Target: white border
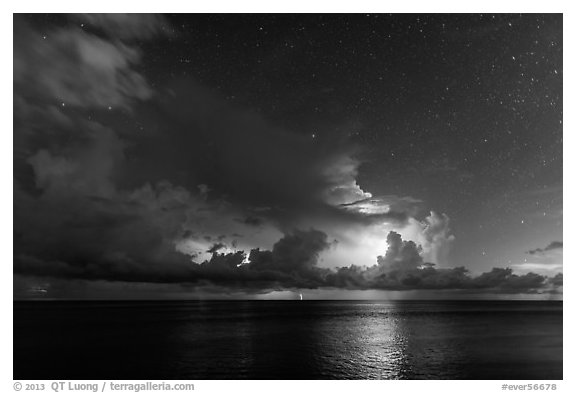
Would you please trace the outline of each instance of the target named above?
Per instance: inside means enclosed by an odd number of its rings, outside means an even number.
[[[58,1],[11,1],[2,2],[1,25],[3,32],[1,38],[4,50],[12,47],[13,27],[12,13],[43,12],[179,12],[205,13],[209,12],[232,13],[292,12],[353,13],[398,12],[441,13],[475,12],[495,13],[519,12],[528,13],[564,13],[564,34],[563,38],[564,62],[564,91],[569,92],[564,97],[564,108],[571,108],[574,83],[573,41],[575,20],[571,1],[514,1],[488,0],[477,2],[436,0],[432,1],[389,2],[357,0],[339,3],[304,0],[293,0],[285,2],[276,2],[268,0],[229,0],[214,2],[205,1],[155,2],[104,0],[82,4],[75,0]],[[7,218],[13,218],[12,115],[12,62],[5,61],[1,64],[4,69],[2,80],[2,117],[4,125],[0,138],[2,151],[0,168],[3,181],[1,197],[3,218],[0,237],[2,244],[2,274],[3,280],[1,301],[2,309],[2,343],[0,391],[13,392],[12,364],[12,228]],[[357,387],[366,392],[382,392],[385,388],[398,392],[423,390],[461,393],[465,390],[469,392],[499,392],[504,381],[356,381],[257,381],[240,383],[232,381],[197,381],[197,391],[225,391],[268,392],[272,390],[281,392],[310,391],[326,388],[336,392],[346,392]],[[571,241],[574,237],[574,229],[569,225],[564,227],[564,258],[567,262],[564,267],[565,279],[568,283],[564,288],[565,307],[564,322],[564,381],[558,381],[559,391],[575,391],[573,354],[575,349],[573,336],[569,333],[574,331],[572,279],[576,257]],[[576,200],[574,192],[575,146],[573,132],[566,132],[564,142],[564,201]],[[569,203],[564,206],[564,213],[568,223],[575,222],[574,207]],[[567,110],[563,119],[564,128],[571,131],[574,111]],[[525,383],[521,381],[507,381],[511,383]],[[48,362],[51,354],[46,354]]]

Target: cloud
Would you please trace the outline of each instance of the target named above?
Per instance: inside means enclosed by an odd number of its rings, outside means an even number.
[[[403,241],[401,235],[393,231],[388,234],[387,239],[388,249],[385,256],[377,256],[377,262],[381,272],[409,270],[418,268],[423,262],[422,256],[420,255],[421,249],[412,241]]]
[[[540,254],[544,254],[548,252],[549,251],[557,250],[561,250],[563,247],[563,242],[559,241],[553,241],[544,248],[538,248],[531,250],[527,251],[527,253],[533,255]]]
[[[551,241],[546,247],[533,249],[525,253],[531,255],[521,263],[512,264],[511,267],[521,271],[530,271],[550,275],[556,273],[561,273],[563,269],[562,254],[563,246],[563,242],[559,241]]]
[[[173,244],[169,239],[176,238],[181,231],[181,215],[186,209],[181,203],[182,199],[191,198],[184,190],[159,186],[154,191],[154,200],[147,200],[146,187],[136,192],[117,192],[108,198],[76,194],[48,192],[37,198],[24,194],[18,187],[15,191],[14,224],[15,237],[14,244],[14,272],[81,278],[162,282],[172,274],[186,272],[189,258],[175,250]]]
[[[322,209],[324,213],[334,216],[342,216],[337,206],[343,200],[354,200],[367,197],[355,182],[359,162],[352,157],[357,148],[335,138],[324,145],[312,142],[310,138],[272,125],[257,116],[232,105],[214,93],[188,80],[183,80],[158,93],[160,98],[153,103],[161,107],[153,107],[145,113],[161,112],[163,124],[151,118],[148,137],[135,146],[131,153],[141,158],[142,166],[134,170],[190,188],[202,183],[210,187],[212,196],[226,195],[232,203],[243,206],[247,209],[266,208],[258,217],[273,219],[280,225],[292,226],[292,222],[312,212]]]
[[[389,249],[386,255],[377,257],[377,264],[370,267],[349,266],[338,269],[335,273],[327,276],[326,283],[334,287],[354,289],[411,290],[424,289],[482,291],[500,293],[531,293],[548,291],[547,284],[547,277],[533,273],[522,275],[513,274],[512,270],[507,268],[495,268],[491,271],[475,277],[470,276],[468,272],[464,267],[447,268],[435,268],[434,264],[425,262],[422,256],[422,249],[412,242],[403,241],[400,235],[394,232],[390,232],[388,238]]]
[[[318,258],[320,252],[329,247],[326,234],[320,231],[314,230],[305,231],[297,230],[292,233],[285,236],[275,244],[270,254],[265,254],[261,252],[251,253],[250,257],[251,267],[257,270],[278,270],[288,272],[296,272],[305,273],[315,268]],[[264,257],[263,259],[261,255],[269,255],[270,258]]]
[[[238,222],[257,227],[262,225],[264,221],[260,218],[256,216],[248,216],[244,218],[236,218],[235,220]]]
[[[316,287],[322,285],[322,270],[316,266],[319,253],[328,246],[325,234],[316,230],[294,232],[285,236],[276,243],[271,251],[251,250],[249,257],[242,251],[219,253],[217,249],[212,250],[212,258],[201,263],[195,263],[180,253],[174,252],[169,248],[162,247],[159,234],[153,231],[150,225],[143,228],[144,222],[138,221],[141,233],[134,233],[138,240],[133,242],[129,238],[120,239],[107,247],[96,247],[90,251],[85,246],[80,249],[64,250],[57,248],[52,250],[52,259],[46,260],[27,254],[15,255],[14,273],[31,276],[116,281],[159,283],[186,283],[209,282],[213,285],[224,285],[228,287],[241,287],[245,290],[249,291],[255,288],[294,287]],[[146,245],[137,247],[145,232],[149,232]],[[100,236],[96,239],[110,241],[110,236]],[[117,251],[113,250],[119,245],[124,246]],[[91,229],[89,235],[97,234]],[[136,225],[130,227],[135,229]]]
[[[553,277],[549,279],[549,281],[553,286],[558,287],[563,286],[563,274],[561,273],[559,273]]]
[[[474,286],[480,288],[498,288],[506,292],[514,292],[527,290],[529,291],[540,287],[544,284],[546,277],[530,272],[521,276],[514,275],[511,268],[494,268],[489,272],[483,273],[472,281]]]
[[[111,37],[117,37],[123,40],[140,39],[149,39],[159,34],[167,34],[169,25],[168,21],[162,16],[155,14],[129,14],[116,13],[112,14],[82,14],[74,15],[74,17],[81,21],[100,29]]]
[[[247,255],[243,252],[214,254],[210,260],[200,264],[199,274],[225,273],[226,281],[240,283],[247,288],[259,288],[263,289],[296,287],[301,288],[315,288],[323,285],[323,278],[329,271],[317,267],[319,254],[331,245],[327,242],[327,236],[322,232],[312,229],[308,231],[297,230],[286,235],[277,242],[270,251],[254,249]],[[218,278],[217,283],[222,281]]]
[[[36,187],[51,195],[79,195],[109,197],[114,193],[114,185],[112,179],[114,171],[124,160],[123,143],[112,130],[93,124],[85,127],[86,135],[79,137],[84,140],[66,151],[58,151],[52,152],[47,148],[41,148],[25,160],[31,166],[35,176],[35,183]]]
[[[217,253],[218,251],[223,249],[226,248],[225,244],[221,243],[216,243],[210,247],[207,251],[207,253]]]
[[[403,212],[412,216],[420,211],[420,205],[423,201],[410,197],[399,197],[395,195],[383,195],[385,196],[372,197],[356,200],[352,202],[340,204],[340,207],[344,209],[366,215],[381,215],[392,212]]]
[[[14,91],[30,103],[36,103],[40,99],[55,105],[64,105],[70,107],[90,107],[104,109],[109,107],[128,109],[134,100],[143,100],[151,97],[152,91],[145,79],[135,68],[140,61],[141,54],[138,48],[118,41],[110,41],[88,33],[79,28],[55,28],[43,34],[32,29],[18,18],[15,18],[14,51]]]
[[[445,214],[439,214],[433,211],[425,219],[423,225],[422,234],[424,238],[423,244],[424,250],[424,254],[428,261],[437,264],[445,263],[448,259],[448,255],[452,245],[455,240],[455,236],[451,234],[449,217]]]
[[[542,293],[562,286],[562,275],[550,278],[533,273],[515,275],[510,268],[497,268],[472,278],[463,267],[438,269],[422,261],[421,248],[411,241],[404,241],[398,233],[390,232],[387,239],[389,249],[385,256],[378,256],[376,265],[368,267],[353,265],[337,269],[318,268],[318,258],[323,251],[331,246],[325,233],[312,229],[288,234],[275,243],[271,250],[252,249],[249,253],[239,251],[219,253],[220,245],[214,248],[210,258],[200,263],[195,263],[168,248],[162,248],[157,232],[148,233],[146,248],[142,249],[140,240],[133,242],[131,252],[127,252],[131,239],[124,238],[122,252],[111,248],[105,252],[99,247],[93,248],[94,254],[86,253],[87,249],[69,250],[56,249],[52,260],[42,260],[34,256],[23,254],[15,257],[15,272],[26,276],[136,282],[186,284],[196,283],[220,288],[220,290],[267,291],[280,289],[315,288],[372,289],[401,291],[421,289],[477,291],[499,293]],[[138,240],[144,238],[143,234],[151,230],[150,226],[142,228],[143,223],[139,221],[130,228],[140,228],[142,232],[134,234]],[[89,235],[96,235],[91,228]]]
[[[340,156],[324,168],[323,174],[329,183],[328,187],[324,190],[323,197],[326,202],[332,205],[349,205],[359,201],[365,200],[372,197],[372,194],[361,189],[356,180],[358,173],[358,161],[348,156]]]

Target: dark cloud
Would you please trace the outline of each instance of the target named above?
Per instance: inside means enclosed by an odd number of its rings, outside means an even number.
[[[238,218],[234,220],[238,221],[238,222],[257,227],[262,225],[263,224],[263,220],[261,218],[254,216],[248,216],[244,218]]]
[[[211,259],[200,264],[197,273],[204,279],[214,280],[214,284],[226,282],[230,285],[235,284],[249,290],[256,288],[264,289],[279,288],[316,288],[324,285],[323,277],[328,273],[327,269],[318,268],[317,263],[320,252],[329,247],[326,234],[316,230],[302,231],[297,230],[281,238],[270,251],[257,249],[252,249],[248,255],[240,251],[232,253],[213,254]]]
[[[51,254],[52,258],[44,260],[32,255],[20,254],[15,256],[14,269],[15,273],[39,277],[43,276],[60,278],[157,283],[190,283],[206,281],[214,285],[239,286],[248,291],[252,288],[297,287],[317,287],[322,285],[322,277],[326,270],[316,267],[319,253],[329,246],[324,233],[315,230],[295,232],[287,235],[275,244],[271,251],[252,250],[248,258],[245,252],[219,253],[214,249],[211,259],[200,263],[194,263],[189,258],[168,248],[163,248],[159,242],[161,237],[150,228],[142,228],[143,223],[139,221],[140,233],[133,233],[138,238],[147,240],[147,244],[138,249],[130,248],[130,239],[123,239],[122,251],[113,251],[115,246],[119,246],[119,242],[105,246],[98,242],[92,250],[87,248],[85,240],[70,244],[82,244],[82,247],[66,250],[59,248],[44,251],[43,256]],[[96,236],[94,241],[111,241],[110,236],[104,236],[91,230],[86,236]],[[147,239],[143,237],[143,232],[150,232]]]
[[[161,113],[162,124],[154,117],[146,121],[149,125],[144,137],[128,149],[128,154],[141,158],[138,162],[127,166],[127,181],[134,183],[145,177],[149,180],[165,180],[191,188],[203,183],[211,188],[210,197],[225,195],[237,205],[253,208],[268,207],[261,215],[267,215],[286,222],[285,218],[304,210],[312,211],[323,208],[333,207],[333,211],[339,210],[333,200],[333,195],[343,188],[348,189],[348,184],[355,175],[359,162],[352,158],[356,148],[336,138],[325,145],[318,144],[309,138],[271,125],[256,115],[227,103],[223,98],[188,80],[181,80],[159,94],[158,100],[146,104],[146,113]]]
[[[186,210],[179,202],[188,196],[184,190],[159,184],[155,189],[145,187],[134,192],[117,194],[109,201],[72,194],[64,196],[48,192],[39,197],[30,197],[16,187],[14,213],[15,218],[14,271],[23,273],[97,279],[162,282],[176,280],[177,274],[187,274],[190,257],[176,251],[170,239],[178,237],[181,232],[182,213]]]
[[[549,282],[555,287],[558,287],[563,286],[563,275],[562,273],[558,273],[553,277],[549,278]]]
[[[226,247],[226,245],[222,243],[216,243],[210,247],[207,251],[209,253],[215,253],[222,249]]]
[[[315,269],[318,259],[319,253],[329,247],[326,234],[317,230],[303,231],[297,230],[292,233],[287,235],[278,241],[270,252],[266,252],[254,251],[250,253],[250,267],[260,271],[273,270],[294,273],[307,274]]]
[[[543,254],[549,251],[555,250],[564,248],[563,247],[563,242],[559,241],[553,241],[544,248],[538,248],[531,250],[527,251],[527,253],[532,255],[539,254]]]
[[[541,275],[530,272],[520,276],[513,274],[512,269],[508,268],[493,268],[490,272],[482,274],[473,280],[474,286],[482,289],[489,288],[497,288],[504,292],[531,292],[542,287],[546,280],[546,277]]]

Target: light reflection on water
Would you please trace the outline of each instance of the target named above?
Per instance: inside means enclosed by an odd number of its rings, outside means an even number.
[[[479,302],[473,306],[456,303],[397,302],[390,303],[318,302],[300,303],[296,302],[266,303],[244,303],[236,309],[234,318],[223,310],[210,316],[209,321],[222,320],[221,324],[209,323],[200,327],[195,317],[181,330],[185,331],[179,338],[192,341],[215,341],[207,346],[214,352],[190,351],[184,356],[186,364],[205,363],[202,374],[211,375],[219,372],[205,364],[219,365],[231,361],[224,376],[233,374],[236,378],[359,379],[430,379],[495,378],[506,371],[511,379],[522,372],[520,368],[538,370],[543,378],[561,372],[561,314],[556,314],[556,322],[533,315],[546,310],[524,309],[479,308]],[[235,339],[224,348],[218,345],[227,335]],[[518,332],[528,327],[529,332],[526,337],[518,336]],[[198,328],[203,327],[209,329],[205,336]],[[539,358],[552,360],[543,364]]]
[[[347,318],[338,318],[337,322],[332,319],[327,319],[317,325],[317,363],[321,365],[320,372],[323,377],[330,377],[341,372],[344,378],[355,379],[449,378],[457,378],[459,374],[457,367],[460,361],[461,352],[448,339],[450,335],[450,326],[440,320],[424,317],[417,318],[406,312],[405,305],[383,305],[366,304],[357,306],[362,310]],[[422,337],[433,337],[433,348],[422,346]]]
[[[390,309],[374,310],[368,309],[357,315],[339,319],[337,324],[332,318],[324,320],[316,325],[318,344],[318,353],[316,361],[320,366],[320,374],[324,377],[329,377],[335,373],[341,373],[346,378],[375,379],[392,379],[400,377],[402,368],[405,361],[405,352],[406,338],[402,332],[400,322]]]
[[[200,302],[96,303],[81,306],[62,303],[39,307],[35,305],[15,305],[14,328],[14,378],[23,379],[335,379],[562,379],[562,303],[530,302],[413,302],[241,301],[235,302]],[[42,353],[62,354],[47,365],[44,361],[34,367]],[[78,347],[91,356],[79,359]],[[95,361],[105,356],[107,367]]]

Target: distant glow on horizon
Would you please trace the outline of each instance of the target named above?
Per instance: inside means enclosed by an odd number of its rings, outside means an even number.
[[[376,264],[378,255],[385,255],[388,248],[386,238],[389,232],[396,229],[387,223],[380,223],[368,227],[360,228],[352,228],[338,234],[339,239],[328,249],[321,254],[321,260],[320,265],[324,267],[341,267],[355,265],[368,267]]]
[[[510,265],[515,269],[531,271],[542,270],[549,271],[558,270],[562,270],[564,264],[560,263],[555,263],[551,264],[547,263],[531,263],[527,262],[529,263],[515,264]]]

